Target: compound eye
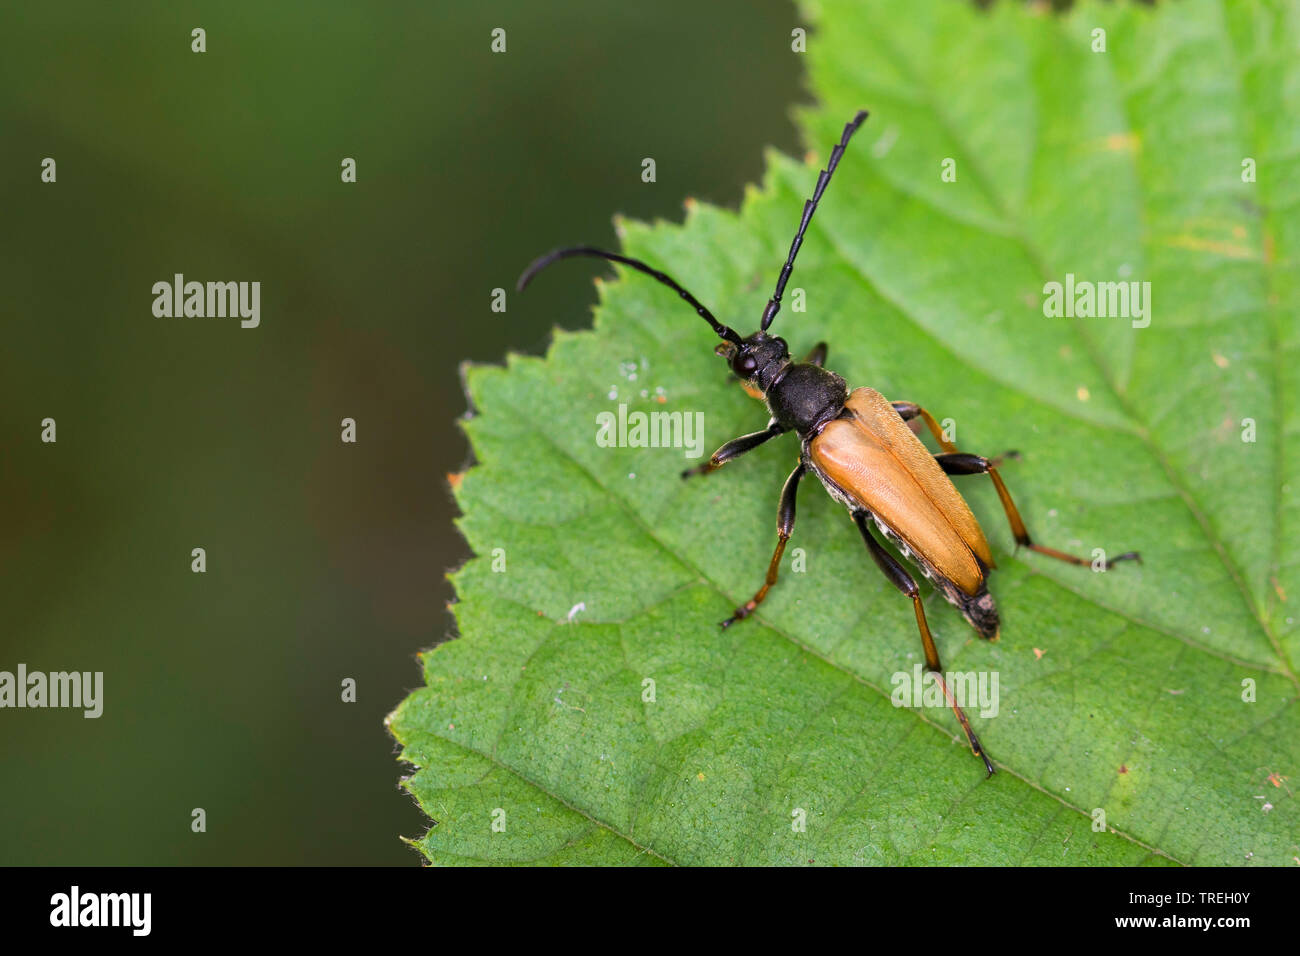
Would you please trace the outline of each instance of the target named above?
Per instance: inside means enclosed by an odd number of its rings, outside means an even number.
[[[757,361],[752,354],[742,354],[736,361],[734,366],[736,373],[745,378],[752,377],[757,370]]]

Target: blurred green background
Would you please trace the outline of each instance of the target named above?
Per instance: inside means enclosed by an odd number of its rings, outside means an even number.
[[[469,454],[454,420],[466,410],[457,370],[461,360],[500,362],[507,350],[541,353],[553,326],[589,326],[598,264],[576,263],[493,314],[489,301],[535,254],[572,241],[613,245],[612,214],[680,220],[685,196],[736,206],[745,183],[759,179],[764,146],[800,153],[790,110],[806,98],[789,31],[801,23],[791,4],[748,0],[638,5],[597,3],[17,3],[0,8],[0,183],[4,335],[0,358],[0,669],[104,671],[104,716],[93,721],[71,710],[0,710],[1,864],[409,864],[419,860],[398,838],[423,832],[425,819],[396,785],[403,770],[381,720],[421,678],[414,655],[447,634],[448,571],[467,558],[445,482]],[[261,327],[243,330],[235,319],[154,318],[152,284],[179,272],[194,280],[261,280]],[[357,419],[358,443],[340,442],[341,418]],[[357,159],[358,183],[340,182],[342,158]],[[40,442],[43,418],[57,419],[57,444]],[[44,157],[57,160],[57,184],[39,181]],[[207,30],[207,53],[190,52],[192,28]],[[207,573],[190,572],[193,547],[206,548]],[[357,680],[358,702],[341,703],[341,680]],[[507,53],[489,51],[494,27],[507,30]],[[641,159],[656,159],[658,182],[641,182]],[[206,809],[207,833],[191,833],[192,808]],[[694,333],[694,326],[665,320],[665,336]]]

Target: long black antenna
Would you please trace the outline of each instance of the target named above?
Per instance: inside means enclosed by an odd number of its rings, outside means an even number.
[[[851,137],[869,115],[867,111],[861,109],[845,127],[839,144],[832,149],[826,168],[820,173],[813,196],[805,204],[800,224],[791,246],[789,254],[778,279],[775,290],[764,311],[760,329],[767,330],[780,308],[780,301],[793,268],[795,258],[801,247],[807,227]]]
[[[676,291],[680,297],[693,307],[699,316],[706,320],[720,337],[738,345],[742,343],[740,336],[732,329],[718,321],[706,307],[668,275],[638,260],[588,246],[576,246],[556,250],[542,256],[529,265],[520,276],[516,287],[521,293],[535,275],[551,264],[562,259],[578,256],[600,258],[624,264],[644,273]]]

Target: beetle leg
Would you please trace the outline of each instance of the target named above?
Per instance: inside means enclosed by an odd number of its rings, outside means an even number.
[[[935,675],[949,705],[963,728],[973,753],[982,759],[989,776],[993,775],[995,769],[974,732],[967,717],[943,679],[939,655],[925,615],[917,584],[908,572],[883,546],[871,531],[867,511],[853,512],[853,517],[874,560],[891,583],[912,600],[918,627],[921,636],[927,669]]]
[[[737,608],[732,616],[719,625],[725,628],[738,621],[748,617],[765,598],[771,587],[777,582],[781,559],[795,522],[797,493],[799,484],[806,470],[805,464],[801,461],[788,477],[783,488],[779,504],[777,525],[778,541],[769,565],[764,584],[749,601]]]
[[[890,404],[905,422],[910,422],[917,417],[921,418],[943,450],[949,453],[956,453],[958,448],[945,438],[943,432],[931,414],[926,410],[914,402],[902,401],[895,401]]]
[[[911,599],[911,605],[917,613],[917,626],[920,633],[920,644],[926,653],[926,669],[931,672],[944,690],[944,695],[962,727],[971,746],[971,752],[984,761],[984,768],[991,778],[994,772],[993,765],[975,733],[971,728],[971,723],[944,681],[943,667],[939,662],[939,649],[935,645],[935,638],[930,632],[930,624],[926,619],[926,611],[920,602],[920,590],[917,583],[902,564],[898,563],[871,532],[870,519],[865,511],[853,511],[853,518],[862,534],[862,540],[867,542],[867,549],[891,584]]]
[[[727,442],[722,446],[703,464],[682,472],[682,478],[687,478],[693,475],[706,474],[715,470],[727,462],[753,449],[784,432],[783,428],[774,421],[764,431],[747,434]]]
[[[1072,564],[1090,566],[1089,560],[1034,543],[1028,533],[1017,507],[996,468],[1002,458],[990,459],[971,454],[953,452],[934,456],[940,467],[950,475],[988,474],[995,486],[1017,544],[1046,555]],[[1127,552],[1104,562],[1101,570],[1109,570],[1115,563],[1126,560],[1142,561],[1138,552]],[[1018,456],[1016,452],[1007,452],[1003,457]]]

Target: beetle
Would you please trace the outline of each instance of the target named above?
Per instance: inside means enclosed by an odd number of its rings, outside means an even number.
[[[915,578],[884,546],[881,537],[893,544],[984,639],[996,640],[1001,626],[997,606],[988,589],[988,574],[996,565],[981,527],[948,476],[986,474],[993,482],[1017,545],[1075,565],[1089,565],[1088,560],[1033,542],[997,468],[1003,458],[1019,456],[1015,451],[993,458],[961,452],[945,436],[932,414],[914,401],[890,401],[869,386],[849,390],[843,377],[825,368],[827,345],[819,342],[802,362],[792,361],[786,340],[768,333],[814,213],[849,142],[869,114],[860,110],[845,127],[805,205],[790,249],[756,332],[743,339],[668,275],[636,259],[588,246],[560,248],[536,259],[522,272],[516,287],[521,292],[539,272],[560,259],[592,256],[628,266],[673,289],[724,340],[715,350],[750,393],[765,400],[771,416],[767,428],[727,441],[703,464],[682,473],[683,478],[707,474],[782,434],[793,431],[800,440],[800,460],[783,485],[778,507],[777,540],[762,587],[720,625],[725,628],[752,615],[777,581],[781,560],[795,523],[797,493],[802,479],[811,471],[831,496],[847,508],[876,564],[888,579],[912,603],[928,671],[934,674],[971,747],[991,776],[996,770],[956,698],[943,680],[940,659]],[[933,455],[918,437],[923,424],[943,451]],[[1101,562],[1100,571],[1120,561],[1141,559],[1135,551]]]

